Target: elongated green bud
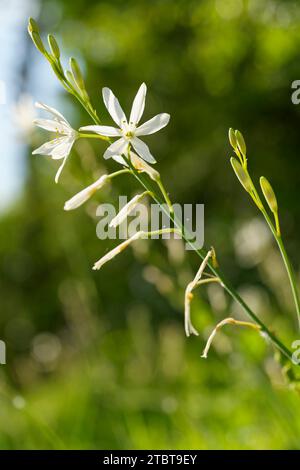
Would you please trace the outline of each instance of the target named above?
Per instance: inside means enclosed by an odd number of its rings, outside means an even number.
[[[79,89],[84,90],[85,88],[85,86],[83,76],[79,66],[78,63],[74,57],[70,58],[70,67],[72,72],[73,78],[79,88]]]
[[[278,206],[276,197],[273,189],[271,185],[268,180],[264,177],[260,177],[260,184],[262,191],[270,209],[274,214],[278,212]]]
[[[242,134],[239,130],[236,130],[235,132],[236,142],[237,140],[237,145],[241,153],[245,156],[246,154],[246,144],[244,138]]]
[[[33,42],[38,50],[43,54],[47,53],[46,52],[46,50],[43,44],[42,40],[40,36],[39,29],[38,25],[34,19],[30,18],[29,17],[28,28],[28,32],[31,37]]]
[[[229,141],[231,145],[234,148],[232,149],[236,149],[237,145],[237,141],[235,133],[233,129],[231,128],[230,127],[228,135],[229,137]]]
[[[39,51],[43,54],[47,53],[46,52],[46,50],[41,39],[40,35],[34,31],[31,33],[31,37],[34,44]]]
[[[252,189],[252,185],[251,180],[248,174],[236,158],[232,157],[230,160],[231,164],[236,175],[242,185],[247,192],[251,193]]]
[[[52,53],[54,57],[58,60],[60,59],[60,50],[57,42],[54,36],[50,34],[48,36],[48,42]]]
[[[31,36],[32,31],[33,32],[40,34],[39,33],[39,27],[37,23],[33,18],[29,18],[28,25],[28,31]]]

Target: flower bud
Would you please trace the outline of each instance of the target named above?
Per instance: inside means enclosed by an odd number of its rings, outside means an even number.
[[[34,31],[32,31],[31,36],[33,42],[38,50],[43,54],[47,53],[46,52],[46,50],[41,39],[40,35]]]
[[[260,177],[260,183],[262,191],[270,209],[273,213],[277,213],[278,211],[278,206],[276,197],[273,189],[271,185],[268,180],[264,177]]]
[[[79,89],[84,90],[85,88],[85,86],[83,76],[78,63],[75,58],[71,57],[69,62],[70,64],[71,71],[73,76],[73,78]]]
[[[236,175],[242,185],[246,191],[250,193],[252,190],[252,185],[251,180],[248,174],[236,158],[232,157],[230,160],[231,164]]]
[[[48,36],[48,41],[51,51],[53,55],[57,60],[60,59],[60,50],[56,40],[54,36],[50,34]]]
[[[234,148],[232,149],[236,149],[237,145],[237,141],[235,133],[233,129],[231,128],[230,127],[228,135],[229,139],[229,141],[231,145]]]
[[[241,153],[245,156],[246,154],[246,144],[244,138],[242,134],[239,130],[236,130],[235,133],[236,141],[239,149]]]
[[[32,32],[39,33],[39,28],[37,23],[33,18],[29,18],[28,25],[28,31],[31,36]]]

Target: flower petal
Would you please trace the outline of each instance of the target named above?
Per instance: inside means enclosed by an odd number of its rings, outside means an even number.
[[[137,125],[144,111],[145,104],[145,100],[147,89],[147,88],[144,82],[140,87],[134,99],[132,107],[129,121],[135,125]]]
[[[115,123],[121,127],[123,121],[127,122],[127,120],[124,112],[118,100],[111,90],[109,88],[105,87],[104,87],[102,91],[103,99],[105,105],[108,111]]]
[[[112,155],[112,159],[116,161],[116,162],[125,166],[128,167],[128,165],[124,158],[120,155]]]
[[[95,192],[103,186],[108,178],[108,175],[102,175],[98,180],[82,190],[65,203],[64,208],[67,211],[72,210],[77,208],[87,201]]]
[[[104,126],[96,125],[92,125],[90,126],[85,126],[80,128],[79,130],[82,131],[87,131],[94,132],[100,135],[105,136],[112,137],[119,136],[121,135],[121,131],[118,129],[111,126]]]
[[[149,163],[156,163],[156,161],[150,152],[149,148],[143,141],[136,137],[134,137],[131,142],[133,146],[136,151],[140,156],[142,158]]]
[[[136,135],[138,136],[143,135],[149,135],[154,133],[158,131],[164,127],[168,124],[170,119],[170,115],[166,113],[162,113],[157,115],[151,119],[147,121],[136,129],[135,134]]]
[[[68,157],[68,155],[66,155],[56,174],[55,179],[55,183],[58,183],[59,178],[64,167]]]
[[[147,163],[141,158],[133,152],[130,152],[131,163],[136,170],[142,172],[146,172],[150,177],[152,179],[155,181],[158,180],[159,176],[159,172]],[[125,165],[128,166],[126,163],[125,161]]]
[[[36,107],[44,110],[50,113],[57,119],[60,121],[62,121],[70,127],[71,127],[67,120],[64,117],[61,113],[54,108],[39,102],[36,102],[35,105]]]
[[[113,157],[115,155],[121,155],[126,149],[128,145],[128,143],[124,138],[120,138],[114,142],[108,147],[103,156],[106,159]]]
[[[68,156],[71,150],[74,143],[74,138],[70,137],[71,138],[64,138],[62,142],[57,146],[54,148],[51,154],[53,159],[60,159],[65,157]]]
[[[71,133],[72,129],[64,123],[62,123],[56,120],[42,119],[36,119],[33,121],[35,125],[51,132],[53,132],[66,135]]]
[[[64,137],[59,137],[61,138],[54,139],[45,143],[33,151],[32,154],[51,155],[53,151],[54,148],[58,146],[65,141],[66,138]]]

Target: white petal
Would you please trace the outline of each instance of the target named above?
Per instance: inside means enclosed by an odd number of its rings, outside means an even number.
[[[72,129],[65,124],[57,121],[56,120],[42,119],[36,119],[33,121],[35,125],[51,132],[53,132],[66,135],[73,131],[72,130]]]
[[[35,105],[36,107],[44,110],[50,113],[56,118],[61,121],[65,122],[69,127],[70,125],[68,122],[61,113],[54,108],[39,102],[36,102]]]
[[[117,140],[108,147],[103,156],[106,159],[113,157],[115,155],[120,155],[125,152],[126,149],[128,145],[128,142],[123,138]]]
[[[53,159],[60,159],[65,157],[68,156],[71,150],[74,143],[74,138],[70,137],[68,138],[64,138],[60,145],[56,146],[51,153]]]
[[[80,128],[79,130],[82,131],[87,131],[94,132],[100,135],[105,136],[112,137],[119,136],[121,135],[121,131],[118,129],[111,126],[105,126],[94,125],[90,126],[85,126]]]
[[[146,122],[136,129],[135,134],[136,135],[138,136],[143,135],[149,135],[154,133],[158,131],[164,127],[168,124],[170,119],[170,115],[166,113],[161,113]]]
[[[51,155],[53,151],[53,149],[65,141],[65,137],[59,137],[61,138],[54,139],[45,143],[38,148],[33,151],[32,154]]]
[[[132,107],[129,121],[135,125],[137,125],[144,111],[145,104],[145,100],[147,89],[147,88],[144,82],[140,87],[134,99]]]
[[[130,152],[131,163],[137,171],[145,172],[146,173],[155,181],[160,177],[159,172],[157,171],[137,155],[133,152]]]
[[[104,103],[108,111],[115,123],[121,127],[123,121],[127,122],[127,120],[124,112],[120,105],[119,101],[110,89],[106,87],[104,87],[102,91],[102,92]]]
[[[68,157],[68,155],[66,155],[56,174],[55,179],[55,183],[58,183],[59,178],[64,167]]]
[[[131,142],[134,148],[139,155],[146,161],[150,163],[156,163],[156,161],[150,152],[149,148],[143,141],[136,137],[134,137]]]
[[[141,193],[143,194],[138,194],[131,199],[110,222],[109,227],[115,227],[119,226],[139,203],[145,195],[145,193]]]
[[[113,155],[112,158],[114,160],[118,163],[123,165],[127,167],[128,167],[128,165],[124,158],[120,155]]]
[[[72,210],[77,208],[87,201],[95,192],[103,186],[108,178],[108,175],[103,175],[95,182],[78,193],[65,203],[64,208],[67,211]]]

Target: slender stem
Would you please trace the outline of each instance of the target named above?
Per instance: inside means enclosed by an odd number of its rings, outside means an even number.
[[[167,192],[162,182],[160,176],[157,180],[156,178],[156,182],[167,204],[171,213],[174,213],[174,210],[171,201]]]
[[[110,174],[109,177],[109,179],[112,179],[117,176],[128,173],[131,173],[129,169],[122,169]]]
[[[283,260],[287,273],[289,280],[296,309],[299,326],[300,328],[300,302],[299,295],[296,283],[296,279],[294,271],[288,256],[280,234],[279,224],[278,217],[275,216],[275,222],[276,226],[275,228],[270,217],[268,213],[264,207],[262,202],[251,178],[249,175],[253,188],[254,195],[258,202],[258,206],[264,217],[276,241],[280,251],[281,256]]]
[[[89,138],[100,139],[106,141],[108,141],[108,138],[105,136],[104,136],[97,134],[91,134],[83,133],[79,132],[79,136],[82,138]]]
[[[248,316],[256,323],[260,326],[262,334],[264,334],[276,348],[280,350],[288,359],[292,360],[292,353],[268,328],[255,314],[225,278],[225,277],[219,268],[214,268],[211,262],[208,261],[207,265],[216,277],[218,277],[222,286],[228,293],[243,309]],[[188,236],[187,230],[184,227],[174,214],[168,213],[163,203],[155,193],[151,187],[149,190],[149,181],[141,174],[137,173],[132,167],[132,172],[138,181],[147,189],[154,193],[153,198],[160,206],[164,212],[174,223],[180,230],[183,238],[193,249],[202,260],[205,258],[205,250],[197,248]]]

